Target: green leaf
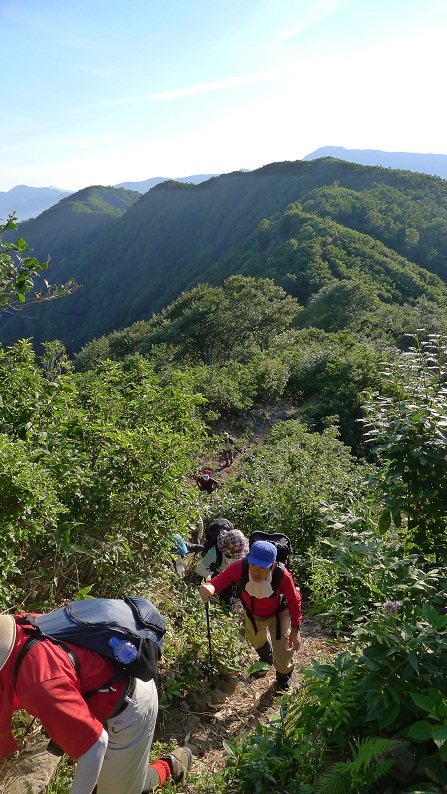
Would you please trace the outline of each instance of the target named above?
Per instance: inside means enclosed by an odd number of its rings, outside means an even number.
[[[434,707],[433,700],[428,696],[417,693],[410,693],[411,698],[416,705],[423,710],[428,712],[432,712]]]
[[[440,625],[440,617],[436,611],[428,602],[423,605],[423,614],[426,619],[434,628],[438,628]]]
[[[388,510],[381,513],[379,520],[379,531],[384,533],[388,531],[391,525],[391,512]]]
[[[433,726],[432,735],[433,739],[438,747],[439,748],[443,746],[447,740],[447,725],[443,724],[437,724]]]
[[[410,664],[417,674],[419,671],[419,664],[417,656],[415,651],[413,650],[409,652],[408,656],[408,660]]]
[[[400,703],[393,703],[390,708],[381,712],[379,716],[379,728],[383,729],[387,727],[392,724],[399,715],[401,710]]]
[[[406,737],[413,741],[418,742],[425,742],[432,738],[433,725],[425,720],[414,722],[406,732]]]
[[[235,758],[236,754],[232,746],[227,740],[223,740],[223,747],[228,756]]]

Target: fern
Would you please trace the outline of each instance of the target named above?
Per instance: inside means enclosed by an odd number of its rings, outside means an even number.
[[[346,652],[339,655],[334,661],[332,665],[320,665],[313,661],[311,670],[305,671],[303,675],[307,679],[303,688],[306,693],[307,702],[302,705],[301,713],[296,715],[302,727],[307,731],[318,732],[329,745],[343,747],[364,722],[364,712],[358,686],[360,671],[355,659]]]
[[[349,779],[346,774],[339,770],[338,767],[344,765],[340,764],[341,765],[334,765],[332,770],[324,774],[318,783],[315,789],[315,794],[348,794],[351,790],[351,784]]]
[[[383,756],[398,742],[378,737],[368,737],[359,741],[357,748],[350,744],[354,760],[347,762],[341,762],[336,764],[320,778],[315,789],[315,794],[350,794],[350,792],[367,791],[386,775],[390,772],[394,764],[392,759],[384,760]]]

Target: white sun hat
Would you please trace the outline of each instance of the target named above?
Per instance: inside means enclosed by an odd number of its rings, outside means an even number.
[[[13,649],[16,635],[16,624],[14,618],[10,615],[2,614],[0,617],[0,670],[4,667]]]

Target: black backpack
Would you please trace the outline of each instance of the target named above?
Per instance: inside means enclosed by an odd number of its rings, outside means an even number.
[[[293,552],[291,541],[287,535],[280,533],[270,533],[262,531],[253,531],[249,536],[249,548],[251,548],[254,542],[261,541],[267,541],[276,546],[277,552],[276,562],[282,564],[287,568],[289,568],[289,560],[290,556]]]
[[[216,547],[216,562],[211,565],[210,570],[216,570],[221,565],[223,557],[222,553],[217,546],[217,539],[222,530],[226,530],[229,531],[234,529],[233,524],[228,519],[222,518],[211,521],[204,529],[205,541],[202,553],[203,557],[211,548]]]
[[[49,639],[63,647],[70,657],[78,673],[79,661],[71,649],[65,646],[65,642],[88,648],[113,661],[117,669],[117,675],[113,680],[120,678],[124,673],[147,682],[156,676],[158,663],[162,653],[163,639],[166,629],[166,623],[156,608],[148,599],[128,596],[123,599],[91,599],[72,602],[65,606],[53,611],[36,617],[29,615],[17,618],[17,623],[29,630],[29,636],[19,652],[14,669],[15,677],[27,652],[38,642]],[[125,665],[116,659],[109,640],[113,637],[130,642],[138,649],[138,654],[132,663]],[[113,682],[107,682],[104,687],[108,686]]]

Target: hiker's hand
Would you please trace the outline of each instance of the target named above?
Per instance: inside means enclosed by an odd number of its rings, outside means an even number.
[[[199,590],[200,596],[203,602],[206,603],[211,599],[215,592],[214,586],[210,583],[202,583]]]
[[[296,628],[292,628],[289,633],[285,635],[285,644],[287,650],[294,650],[294,651],[299,649],[301,644],[300,630]]]

